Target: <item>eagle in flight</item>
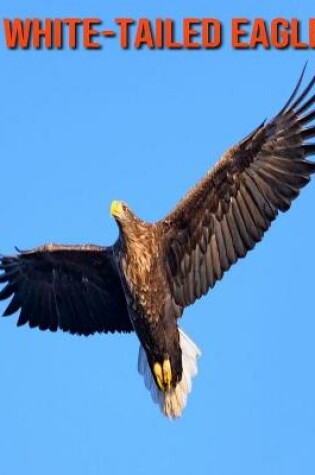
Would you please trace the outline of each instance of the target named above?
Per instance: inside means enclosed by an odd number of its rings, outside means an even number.
[[[110,210],[118,225],[119,236],[115,244],[109,247],[90,245],[71,246],[55,244],[48,244],[29,251],[19,251],[16,256],[0,256],[0,282],[6,284],[0,293],[0,300],[12,298],[3,316],[19,312],[17,324],[53,331],[61,330],[80,335],[113,332],[135,332],[140,342],[138,368],[154,400],[168,418],[179,418],[186,403],[197,368],[196,362],[201,351],[177,325],[185,307],[192,304],[218,282],[227,270],[258,243],[280,211],[286,211],[315,171],[315,163],[307,160],[308,156],[315,155],[315,142],[309,142],[315,135],[315,127],[312,123],[315,117],[315,94],[311,94],[315,78],[300,92],[305,68],[289,100],[275,117],[259,126],[243,140],[228,150],[216,164],[164,219],[155,223],[147,223],[137,217],[126,203],[113,200]]]

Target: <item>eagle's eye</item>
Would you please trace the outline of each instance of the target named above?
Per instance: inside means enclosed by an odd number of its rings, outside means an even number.
[[[128,210],[128,206],[124,203],[122,203],[122,209],[125,214]]]

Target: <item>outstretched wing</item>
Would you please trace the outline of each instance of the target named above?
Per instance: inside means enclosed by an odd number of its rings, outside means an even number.
[[[55,331],[59,328],[74,334],[87,335],[97,332],[132,332],[132,326],[128,316],[124,292],[122,288],[112,249],[90,245],[81,246],[46,245],[27,252],[22,252],[13,257],[4,256],[0,258],[0,269],[4,270],[0,277],[0,283],[7,283],[0,293],[0,301],[12,296],[12,300],[4,312],[4,316],[8,316],[20,310],[17,324],[22,325],[28,322],[31,327],[38,327],[42,330],[48,330]]]
[[[315,154],[315,144],[307,141],[315,136],[315,127],[309,124],[315,119],[315,95],[308,96],[315,82],[315,76],[303,92],[296,98],[304,74],[304,70],[294,91],[289,100],[279,114],[267,123],[260,126],[241,142],[226,152],[214,167],[183,199],[175,209],[160,224],[164,238],[164,246],[170,283],[176,303],[182,307],[192,304],[195,300],[208,291],[239,258],[244,256],[260,241],[279,211],[289,210],[292,200],[298,196],[300,189],[308,183],[311,175],[315,170],[315,164],[306,160],[307,156]]]

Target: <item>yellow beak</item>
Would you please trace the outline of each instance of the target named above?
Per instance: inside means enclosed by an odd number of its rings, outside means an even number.
[[[111,205],[110,210],[110,214],[115,217],[119,217],[121,215],[122,211],[122,206],[120,202],[115,200],[114,200]]]

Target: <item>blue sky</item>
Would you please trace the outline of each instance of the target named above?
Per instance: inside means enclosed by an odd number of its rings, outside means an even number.
[[[313,249],[315,185],[310,183],[287,215],[281,215],[261,244],[246,259],[238,263],[211,293],[186,311],[181,324],[202,349],[198,375],[182,419],[173,423],[163,418],[153,404],[136,369],[138,346],[135,336],[95,336],[88,339],[15,327],[16,316],[0,320],[0,472],[4,474],[133,474],[138,475],[166,473],[232,475],[315,474],[314,293],[313,269],[315,264]],[[14,245],[27,249],[47,242],[111,244],[117,238],[117,227],[108,214],[112,198],[125,199],[142,218],[153,221],[163,217],[229,146],[242,138],[263,120],[277,112],[292,91],[305,60],[309,61],[307,77],[315,73],[314,51],[233,51],[226,36],[223,47],[216,51],[122,51],[113,39],[100,51],[8,51],[5,47],[1,24],[0,43],[1,205],[0,252],[12,254]],[[226,0],[214,5],[205,1],[142,2],[62,1],[49,2],[1,0],[0,17],[102,17],[111,26],[113,17],[170,17],[179,21],[184,17],[219,17],[227,28],[231,17],[298,17],[306,30],[308,18],[315,14],[310,2],[262,2]]]

